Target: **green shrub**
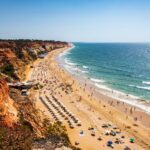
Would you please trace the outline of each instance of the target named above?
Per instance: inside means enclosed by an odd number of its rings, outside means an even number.
[[[21,125],[14,125],[14,127],[10,128],[12,127],[8,127],[4,125],[2,125],[0,123],[0,150],[30,150],[31,148],[33,139],[32,132],[28,129]]]
[[[6,130],[4,129],[2,130],[0,130],[0,145],[1,145],[5,138],[6,134]]]
[[[65,127],[66,126],[63,126],[61,122],[55,122],[54,124],[50,124],[46,132],[46,136],[49,138],[55,139],[56,144],[58,142],[59,144],[60,140],[65,146],[70,146],[71,144],[68,136],[67,131]]]
[[[17,56],[19,59],[23,59],[24,57],[24,55],[21,49],[22,48],[15,48],[15,52]]]
[[[14,69],[12,64],[6,64],[1,68],[2,72],[3,73],[9,76],[12,76],[13,78],[14,74]]]

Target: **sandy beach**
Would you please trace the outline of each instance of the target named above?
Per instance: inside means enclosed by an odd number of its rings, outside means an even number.
[[[53,51],[49,53],[45,58],[39,59],[33,63],[33,68],[28,68],[27,75],[27,81],[31,80],[38,84],[41,89],[37,90],[32,90],[30,96],[35,100],[37,109],[41,112],[41,116],[50,118],[53,121],[60,121],[66,126],[68,134],[72,144],[84,150],[96,150],[100,149],[103,150],[110,149],[110,147],[114,147],[115,150],[123,150],[127,145],[130,149],[139,150],[150,150],[150,115],[144,112],[137,108],[111,98],[105,95],[96,92],[92,94],[92,90],[90,86],[86,85],[78,80],[61,68],[55,58],[61,53],[69,48],[62,48]],[[106,145],[110,142],[110,146]],[[132,144],[132,138],[134,142]]]

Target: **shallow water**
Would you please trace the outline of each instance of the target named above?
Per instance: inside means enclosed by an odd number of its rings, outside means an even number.
[[[59,55],[59,61],[61,61],[60,65],[73,75],[79,76],[93,83],[93,85],[105,94],[114,98],[118,98],[120,100],[126,101],[127,103],[135,105],[144,110],[150,111],[149,105],[150,99],[150,44],[146,44],[118,43],[96,43],[98,44],[90,43],[75,43],[75,47]],[[142,103],[144,102],[139,100],[144,99],[146,103]]]

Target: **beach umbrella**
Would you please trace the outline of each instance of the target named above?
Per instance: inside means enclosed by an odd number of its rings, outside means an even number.
[[[107,144],[109,146],[110,146],[114,143],[112,141],[108,141]]]
[[[112,131],[110,134],[113,136],[116,136],[116,132]]]
[[[132,137],[131,139],[130,137],[130,142],[133,143],[134,143],[135,139]]]

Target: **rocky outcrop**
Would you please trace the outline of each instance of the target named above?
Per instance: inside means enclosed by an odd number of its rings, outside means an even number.
[[[26,64],[27,65],[37,58],[38,58],[39,54],[42,54],[48,52],[57,48],[62,48],[60,47],[68,46],[68,43],[64,42],[47,41],[31,40],[0,40],[0,71],[6,75],[10,78],[16,80],[20,80],[23,76],[24,75],[23,73],[25,69]]]
[[[40,139],[46,140],[45,138],[47,134],[50,135],[50,133],[46,133],[47,129],[44,125],[43,120],[40,119],[39,114],[34,105],[34,101],[26,95],[27,96],[23,96],[20,89],[14,88],[8,86],[8,82],[14,85],[23,79],[25,68],[40,56],[38,55],[44,54],[53,50],[57,48],[68,47],[68,43],[62,42],[49,41],[29,40],[0,40],[0,149],[23,149],[27,150],[32,148],[33,140],[34,142],[37,138]],[[65,133],[65,140],[64,137],[60,138],[62,136],[55,134],[58,140],[57,145],[52,139],[48,140],[48,143],[50,142],[52,147],[53,145],[56,149],[58,143],[61,143],[61,147],[66,144],[70,147],[70,143],[68,138]],[[46,146],[47,144],[43,144]]]
[[[39,54],[47,53],[48,52],[54,50],[54,49],[68,46],[68,43],[64,42],[50,41],[30,40],[0,40],[0,110],[1,120],[5,121],[9,124],[15,120],[17,120],[17,112],[21,110],[19,109],[24,109],[24,114],[27,114],[28,107],[31,108],[31,112],[33,110],[33,106],[31,105],[31,101],[26,98],[26,102],[24,100],[21,96],[20,92],[21,91],[17,90],[9,93],[9,88],[7,85],[7,81],[15,83],[23,79],[25,70],[27,65],[31,63],[36,59],[37,59]],[[26,103],[27,103],[26,107],[21,108],[25,102]],[[11,99],[10,97],[10,93],[11,93]],[[14,104],[15,102],[15,106],[14,108]],[[32,116],[30,119],[31,120]]]
[[[5,124],[9,126],[13,126],[11,125],[15,122],[17,122],[17,111],[15,107],[14,108],[14,103],[12,99],[10,98],[9,93],[9,89],[5,80],[3,79],[1,79],[0,82],[0,122]]]

